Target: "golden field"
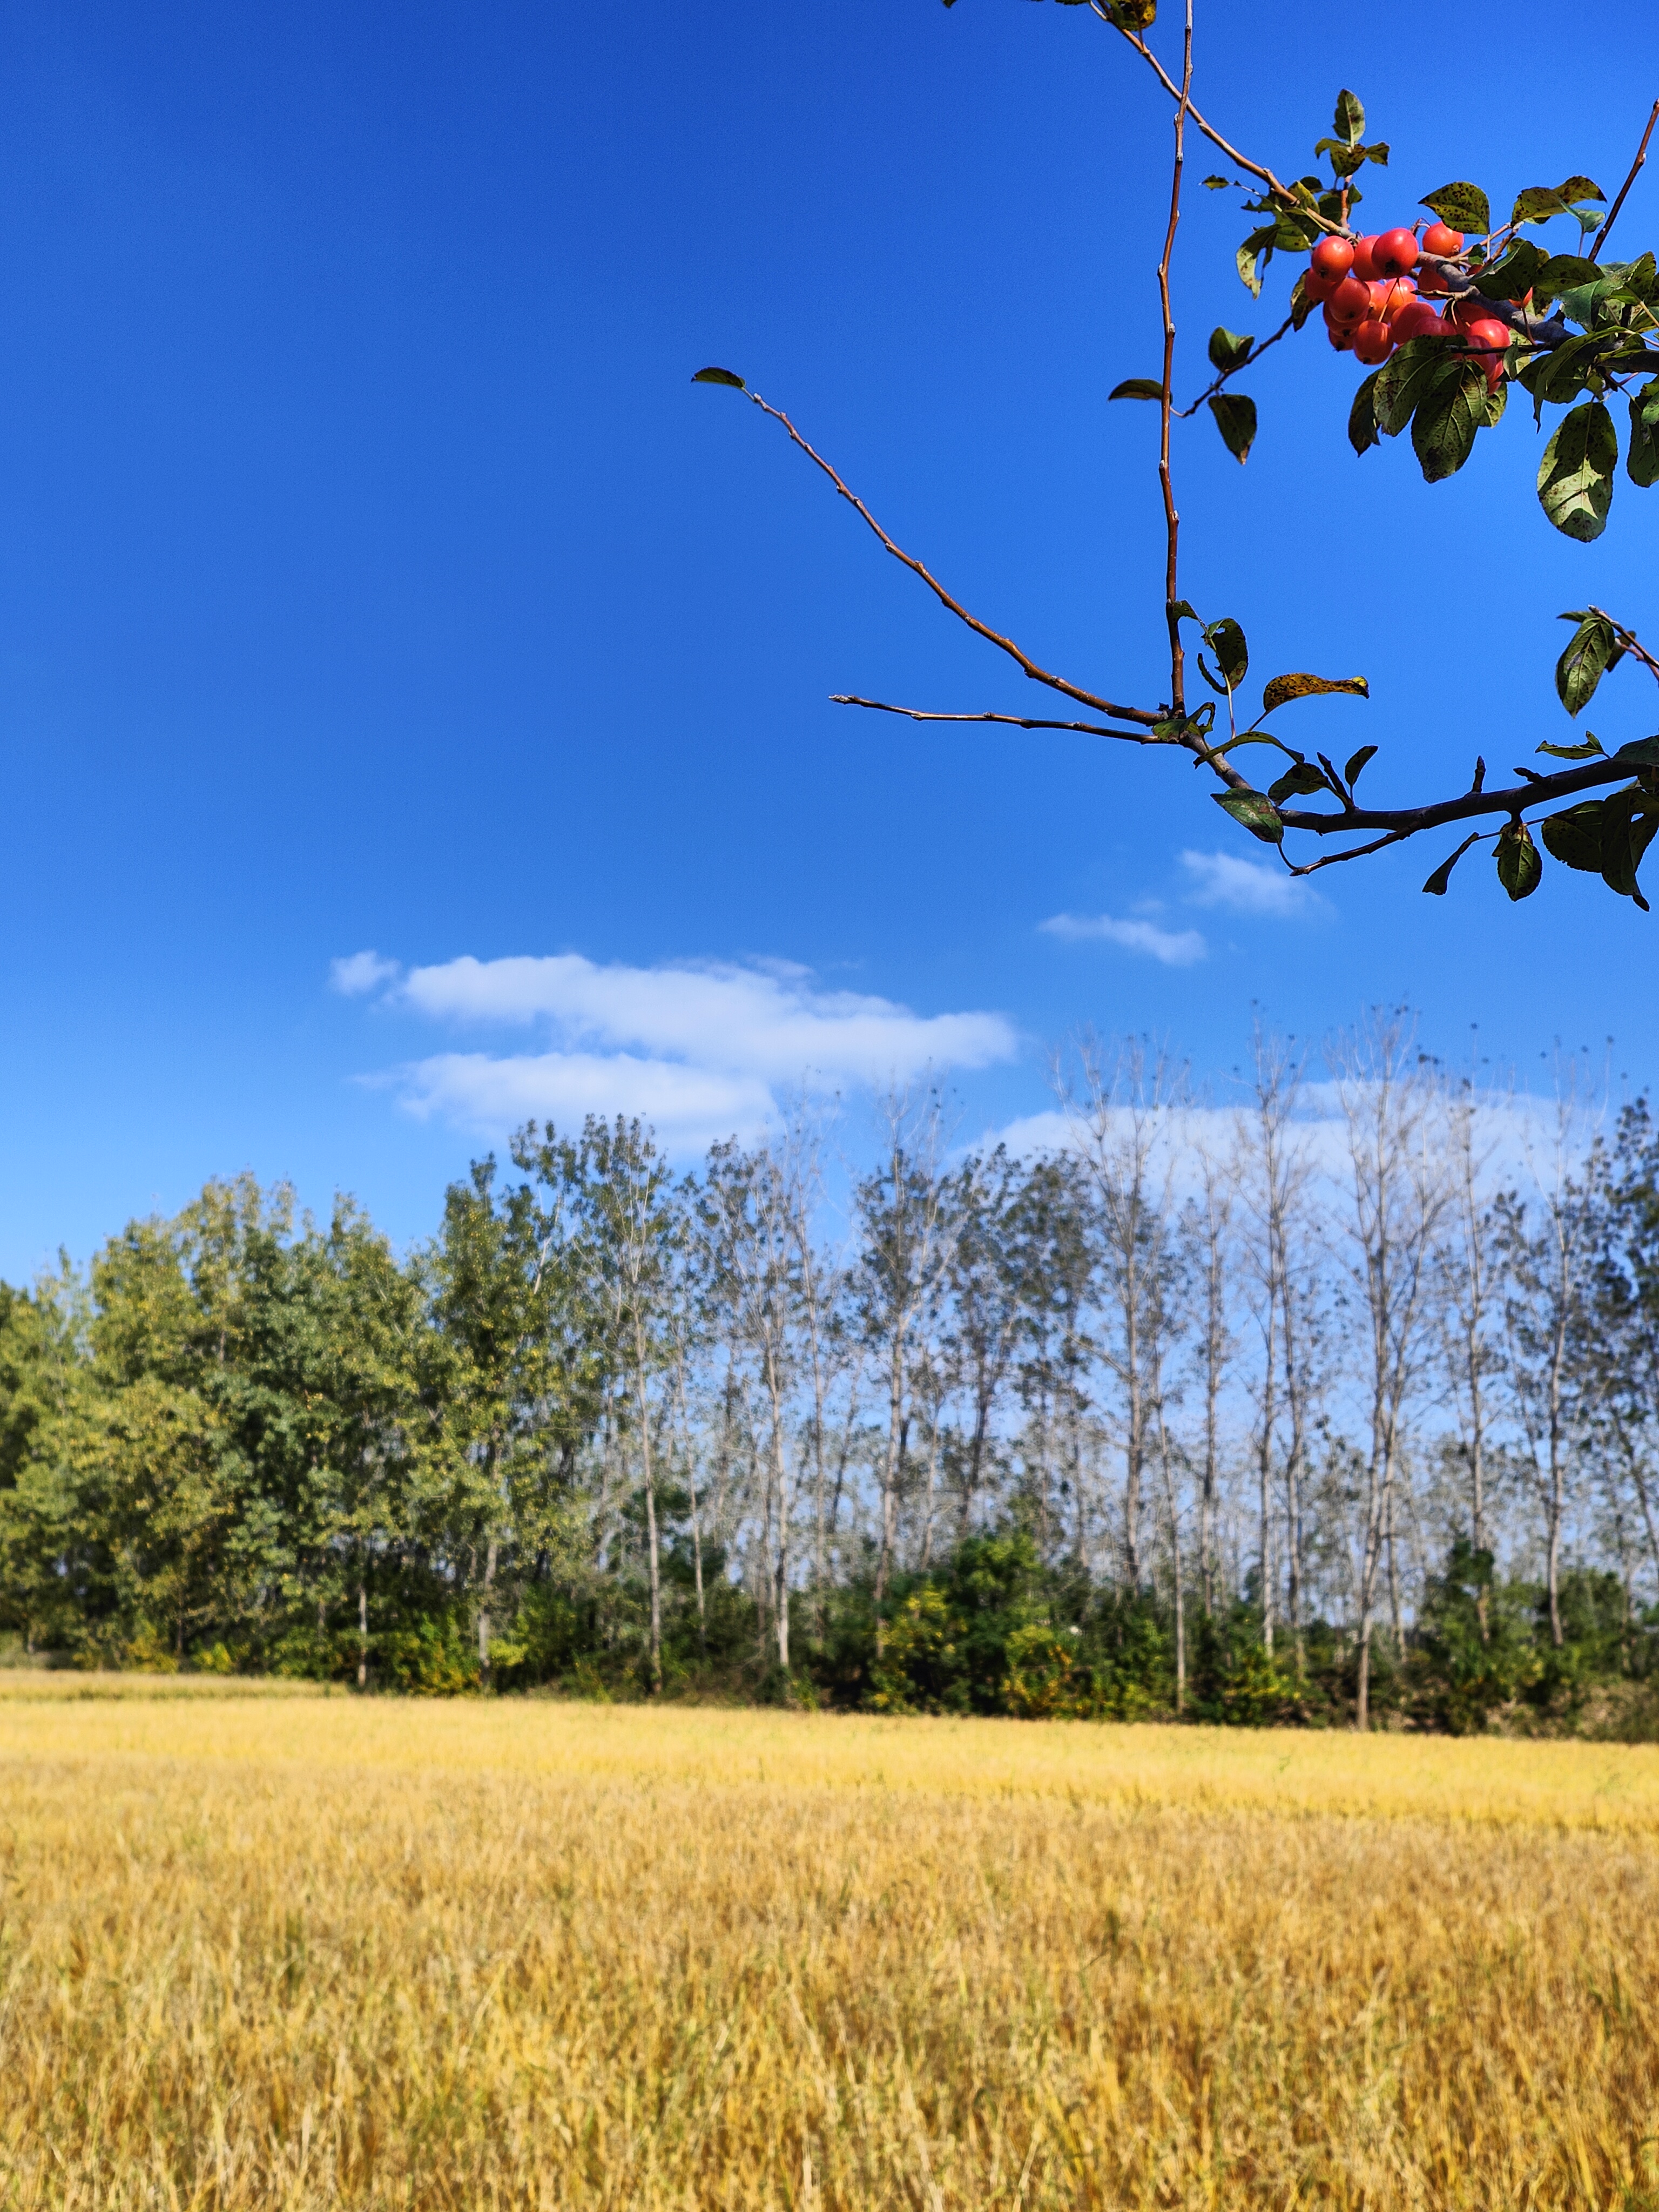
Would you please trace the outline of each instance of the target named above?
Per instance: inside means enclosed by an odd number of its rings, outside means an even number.
[[[1607,1747],[977,1722],[891,1721],[498,1701],[413,1705],[245,1684],[32,1675],[0,1679],[0,2203],[10,2207],[1659,2207],[1659,1750]]]

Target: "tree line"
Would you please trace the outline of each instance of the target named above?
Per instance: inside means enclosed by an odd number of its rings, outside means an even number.
[[[210,1184],[177,1217],[131,1222],[90,1261],[0,1295],[0,1628],[15,1662],[297,1674],[376,1689],[743,1696],[876,1710],[1478,1727],[1490,1723],[1650,1731],[1659,1595],[1659,1134],[1644,1097],[1607,1121],[1572,1080],[1548,1103],[1455,1076],[1416,1049],[1408,1022],[1381,1016],[1318,1056],[1261,1032],[1231,1103],[1194,1102],[1176,1065],[1144,1043],[1076,1053],[1048,1147],[956,1150],[937,1094],[890,1095],[859,1164],[840,1158],[835,1124],[804,1104],[761,1141],[716,1143],[696,1174],[679,1173],[639,1121],[590,1120],[578,1135],[532,1124],[447,1190],[435,1235],[403,1254],[346,1198],[323,1226],[250,1177]]]

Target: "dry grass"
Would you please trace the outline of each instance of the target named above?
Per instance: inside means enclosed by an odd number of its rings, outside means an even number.
[[[10,2207],[611,2206],[619,2207],[1479,2206],[1659,2206],[1659,1752],[1568,1744],[1450,1743],[981,1723],[890,1723],[534,1705],[410,1705],[274,1695],[84,1694],[79,1680],[0,1686],[0,2202]]]

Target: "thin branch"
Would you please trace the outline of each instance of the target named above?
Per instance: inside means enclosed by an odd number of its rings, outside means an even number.
[[[1169,744],[1174,740],[1153,736],[1140,729],[1121,729],[1091,723],[1023,717],[999,713],[958,714],[920,710],[853,695],[830,695],[831,702],[900,715],[921,722],[997,723],[1029,730],[1044,729],[1094,734],[1146,745]]]
[[[1207,399],[1219,392],[1230,378],[1247,368],[1253,368],[1265,352],[1293,329],[1295,319],[1293,313],[1260,347],[1255,349],[1243,359],[1220,373],[1188,407],[1176,411],[1180,419],[1186,419],[1193,416]]]
[[[1614,199],[1607,218],[1597,234],[1588,257],[1593,262],[1597,260],[1602,246],[1646,158],[1649,144],[1656,124],[1659,124],[1659,100],[1656,100],[1630,171]]]
[[[1413,832],[1400,830],[1381,836],[1369,843],[1321,856],[1310,861],[1296,865],[1285,858],[1285,864],[1289,874],[1297,877],[1306,876],[1330,866],[1371,854],[1402,842]]]
[[[1085,706],[1120,719],[1149,726],[1164,718],[1159,713],[1120,705],[1083,690],[1036,665],[1012,640],[997,632],[972,614],[942,586],[921,561],[898,546],[833,467],[801,434],[788,416],[745,386],[744,395],[785,428],[791,439],[830,479],[840,495],[849,502],[890,554],[923,581],[945,607],[974,632],[1013,659],[1027,677]]]
[[[1175,712],[1184,714],[1184,653],[1177,611],[1179,515],[1175,504],[1170,463],[1170,443],[1176,333],[1170,285],[1170,273],[1178,222],[1184,163],[1184,140],[1193,67],[1193,0],[1186,0],[1182,79],[1174,123],[1174,149],[1169,218],[1158,277],[1164,328],[1164,349],[1160,400],[1159,479],[1166,524],[1165,606],[1170,657],[1170,696]]]
[[[1346,224],[1332,222],[1286,187],[1270,169],[1252,161],[1221,136],[1188,98],[1184,106],[1202,134],[1226,155],[1263,184],[1275,197],[1322,228],[1334,234],[1343,234]],[[1182,102],[1184,94],[1164,68],[1143,38],[1115,21],[1097,0],[1089,0],[1092,12],[1110,28],[1117,31],[1152,68],[1172,99]]]
[[[1619,622],[1598,606],[1592,606],[1589,611],[1608,623],[1623,649],[1641,663],[1659,682],[1659,659],[1641,645],[1634,632]]]

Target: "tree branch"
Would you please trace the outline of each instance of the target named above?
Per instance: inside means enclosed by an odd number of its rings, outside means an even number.
[[[1176,713],[1184,714],[1184,653],[1177,611],[1179,515],[1174,501],[1170,454],[1176,328],[1172,312],[1170,273],[1179,217],[1184,163],[1184,139],[1193,66],[1193,0],[1186,0],[1182,82],[1174,122],[1174,149],[1169,218],[1158,278],[1164,329],[1164,349],[1160,400],[1159,479],[1166,525],[1165,605],[1170,659],[1170,699]]]
[[[1644,665],[1659,682],[1659,659],[1639,643],[1635,633],[1598,606],[1592,606],[1589,611],[1608,623],[1623,649]]]
[[[1450,799],[1419,807],[1392,810],[1353,809],[1338,815],[1297,809],[1279,810],[1285,827],[1322,836],[1368,830],[1386,832],[1382,843],[1395,842],[1431,828],[1492,814],[1519,816],[1524,810],[1569,797],[1601,784],[1633,781],[1641,764],[1610,756],[1503,790],[1473,790]]]
[[[830,695],[831,702],[900,715],[920,722],[998,723],[1030,730],[1043,729],[1095,734],[1144,745],[1158,745],[1176,742],[1139,729],[1119,729],[1091,723],[1023,717],[994,712],[961,714],[920,710],[853,695]]]
[[[964,607],[931,573],[922,562],[896,543],[829,462],[803,436],[787,416],[744,385],[744,395],[785,428],[791,440],[828,477],[840,495],[853,507],[889,553],[926,584],[944,606],[970,629],[1012,659],[1028,678],[1098,712],[1149,727],[1164,718],[1159,712],[1119,705],[1087,691],[1040,666],[1010,638],[994,630]]]
[[[1259,348],[1255,348],[1242,360],[1220,373],[1188,407],[1176,411],[1180,419],[1190,418],[1207,399],[1218,392],[1231,376],[1255,365],[1264,353],[1293,329],[1296,316],[1292,313]]]
[[[1151,67],[1171,98],[1183,104],[1200,131],[1225,155],[1261,182],[1274,196],[1320,228],[1334,234],[1342,234],[1346,226],[1329,221],[1283,184],[1270,169],[1250,160],[1221,136],[1177,86],[1142,37],[1115,21],[1097,0],[1090,0],[1091,10],[1110,28],[1116,30]]]
[[[1614,199],[1607,218],[1597,234],[1588,257],[1593,262],[1598,260],[1601,248],[1646,158],[1649,143],[1659,118],[1659,100],[1656,100],[1630,171]]]

